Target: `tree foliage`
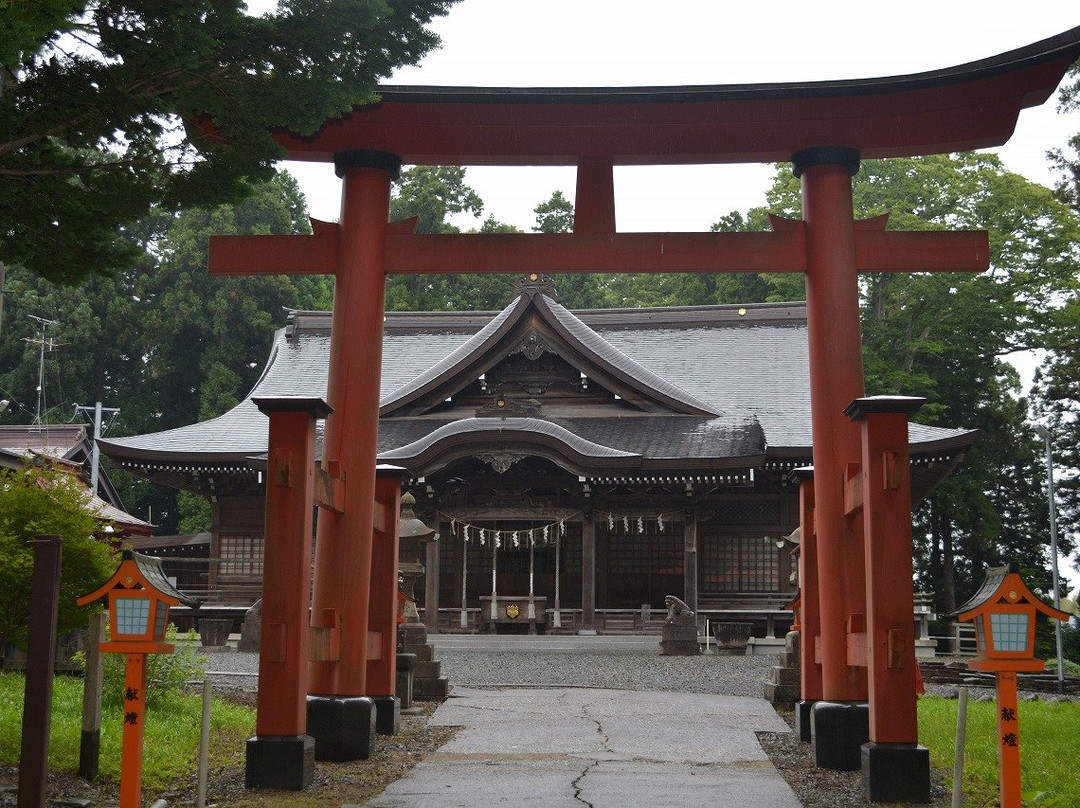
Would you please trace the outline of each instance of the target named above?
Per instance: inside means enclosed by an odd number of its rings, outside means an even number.
[[[1080,211],[1080,131],[1076,132],[1064,147],[1051,150],[1049,156],[1051,164],[1061,172],[1061,177],[1055,189],[1061,200]],[[1080,112],[1080,60],[1069,69],[1069,81],[1062,86],[1059,95],[1058,112],[1063,113],[1073,113]]]
[[[398,66],[414,63],[439,42],[425,27],[434,16],[445,14],[453,0],[280,0],[275,14],[247,15],[242,0],[38,0],[3,4],[0,27],[0,260],[57,280],[116,270],[138,259],[138,248],[122,232],[157,207],[170,212],[189,205],[215,205],[240,199],[271,174],[282,153],[270,133],[283,127],[302,135],[312,134],[327,120],[375,99],[374,86]]]
[[[76,598],[97,588],[107,579],[115,567],[112,547],[95,537],[102,526],[89,507],[90,498],[88,490],[70,474],[33,467],[22,470],[0,469],[0,659],[7,645],[24,646],[30,610],[34,550],[29,542],[41,535],[59,535],[62,540],[62,568],[58,617],[58,632],[62,634],[86,624],[86,611],[75,606]]]
[[[283,326],[285,308],[326,309],[332,305],[333,279],[327,276],[208,276],[206,269],[210,234],[308,233],[306,205],[294,179],[285,172],[256,188],[253,195],[242,203],[174,214],[159,211],[131,228],[128,235],[141,256],[135,266],[107,277],[93,274],[74,286],[56,285],[24,269],[8,270],[4,326],[0,348],[0,396],[14,402],[2,417],[11,422],[26,421],[33,411],[38,374],[38,346],[25,340],[38,336],[31,315],[56,321],[47,335],[57,343],[45,362],[47,422],[71,420],[73,403],[88,405],[98,401],[121,410],[110,436],[160,431],[216,416],[238,403],[257,380],[275,330]],[[152,506],[152,519],[166,533],[177,530],[176,498],[142,484],[128,490],[126,505],[143,517]],[[190,500],[184,513],[194,514],[204,506]],[[187,528],[204,524],[206,519],[187,522]],[[116,479],[135,484],[127,474]]]
[[[475,190],[466,183],[466,168],[449,166],[433,167],[417,166],[403,171],[393,190],[390,214],[392,222],[417,217],[416,233],[460,233],[460,228],[448,219],[465,214],[479,218],[484,212],[484,203]],[[500,310],[513,299],[514,275],[465,273],[460,275],[393,275],[387,281],[386,307],[387,311],[469,311]],[[557,284],[558,292],[566,305],[576,308],[600,307],[605,303],[604,285],[600,275],[560,275]],[[535,232],[551,233],[570,232],[573,226],[574,208],[561,192],[555,191],[549,199],[535,207],[536,219]],[[478,228],[470,231],[488,234],[521,233],[516,227],[499,222],[490,214]]]
[[[1080,362],[1076,348],[1080,341],[1080,275],[1073,277],[1072,283],[1057,290],[1047,302],[1050,316],[1045,357],[1036,374],[1033,398],[1036,412],[1050,432],[1056,473],[1055,480],[1062,534],[1075,533],[1080,523]],[[1050,153],[1051,164],[1061,172],[1055,191],[1060,199],[1080,215],[1080,117],[1076,117],[1078,129],[1065,146]],[[1059,112],[1077,114],[1080,110],[1080,61],[1069,70],[1070,81],[1063,86],[1059,98]]]
[[[1019,562],[1026,576],[1046,591],[1049,583],[1047,545],[1048,529],[1039,444],[1027,423],[1027,400],[1019,396],[1019,377],[1005,359],[1014,352],[1051,346],[1062,292],[1074,286],[1080,264],[1080,221],[1046,189],[1004,169],[996,156],[972,153],[864,162],[852,182],[856,218],[889,214],[889,229],[988,229],[991,239],[991,270],[982,274],[894,272],[861,275],[862,335],[867,394],[917,395],[929,399],[916,420],[943,427],[977,429],[978,438],[965,460],[916,513],[916,559],[920,586],[935,593],[939,612],[952,610],[981,581],[983,568],[1006,561]],[[767,207],[724,218],[713,229],[759,229],[766,212],[801,219],[801,190],[797,178],[782,168],[767,195]],[[768,276],[730,276],[728,291],[741,301],[768,300],[775,291]],[[793,299],[792,275],[779,277],[782,298]]]

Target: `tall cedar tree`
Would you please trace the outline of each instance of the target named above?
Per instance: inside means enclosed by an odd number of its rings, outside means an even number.
[[[46,334],[56,347],[45,355],[44,419],[51,424],[74,418],[73,404],[92,405],[96,400],[121,411],[106,435],[117,436],[159,431],[214,417],[239,402],[258,379],[275,330],[283,326],[286,308],[328,309],[332,302],[333,279],[327,276],[208,276],[206,269],[208,241],[212,234],[281,234],[310,232],[305,202],[293,177],[284,172],[255,188],[252,196],[241,203],[174,214],[159,212],[129,229],[127,234],[141,257],[135,266],[108,276],[90,275],[74,286],[56,285],[22,268],[8,271],[5,326],[0,338],[0,396],[13,402],[0,419],[13,423],[29,421],[35,409],[39,362],[35,316],[55,321]],[[130,483],[123,496],[132,512],[159,525],[159,533],[177,532],[176,493],[153,489],[122,474],[113,481]],[[187,508],[206,509],[189,499]]]
[[[916,511],[916,559],[920,586],[935,593],[938,611],[948,611],[964,601],[981,580],[984,567],[1006,561],[1018,561],[1030,579],[1048,591],[1047,523],[1039,443],[1026,422],[1026,400],[1017,398],[1020,380],[1004,358],[1013,352],[1045,346],[1054,321],[1052,300],[1073,284],[1080,266],[1080,224],[1073,212],[1052,197],[1051,191],[1004,170],[994,155],[962,154],[864,162],[854,181],[854,204],[858,219],[889,213],[889,229],[986,229],[990,232],[992,270],[979,274],[902,273],[861,275],[862,321],[867,394],[912,394],[929,399],[916,419],[942,427],[978,429],[977,441],[962,466]],[[789,170],[781,169],[767,197],[770,212],[800,218],[800,186]],[[759,222],[763,211],[755,210],[747,218]]]
[[[1058,290],[1047,303],[1051,307],[1052,321],[1045,347],[1047,353],[1037,372],[1033,396],[1036,414],[1043,419],[1051,433],[1060,534],[1075,536],[1080,527],[1080,358],[1076,352],[1080,340],[1080,276],[1074,276],[1071,283]],[[1051,163],[1062,173],[1055,190],[1059,198],[1080,216],[1080,61],[1070,71],[1070,81],[1063,86],[1059,98],[1059,112],[1071,115],[1078,129],[1066,146],[1050,153]],[[1080,570],[1080,557],[1074,562]]]
[[[0,12],[0,264],[19,265],[53,280],[72,280],[90,273],[107,273],[138,261],[139,249],[122,232],[157,208],[168,212],[190,205],[210,206],[238,200],[272,175],[274,162],[284,155],[269,133],[280,128],[310,136],[327,120],[376,99],[373,87],[400,65],[415,63],[439,41],[425,26],[436,16],[445,14],[453,0],[280,0],[276,13],[248,16],[243,0],[37,0],[4,3]]]

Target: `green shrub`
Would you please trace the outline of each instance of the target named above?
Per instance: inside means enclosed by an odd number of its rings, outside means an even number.
[[[1067,657],[1064,661],[1064,671],[1066,676],[1080,676],[1080,665]],[[1047,671],[1056,673],[1058,668],[1056,658],[1052,658],[1046,660],[1045,667]]]
[[[47,469],[29,467],[21,470],[0,469],[0,665],[6,646],[25,647],[30,608],[30,596],[34,551],[30,542],[42,534],[54,534],[62,537],[62,565],[57,629],[60,636],[85,625],[89,611],[100,607],[78,607],[75,602],[78,597],[94,590],[110,577],[116,566],[113,551],[109,544],[93,536],[103,526],[92,509],[89,491],[72,475]]]
[[[146,688],[145,703],[148,709],[162,705],[170,696],[182,693],[187,682],[200,680],[204,677],[207,658],[192,651],[191,642],[198,638],[194,630],[181,635],[175,625],[169,624],[166,633],[166,641],[172,643],[182,640],[173,654],[148,654],[146,664]],[[121,708],[125,681],[126,654],[107,652],[104,656],[103,705]],[[85,668],[85,655],[81,653],[74,656],[76,663]]]

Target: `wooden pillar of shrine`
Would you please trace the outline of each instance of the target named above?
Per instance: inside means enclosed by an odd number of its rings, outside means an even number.
[[[583,513],[581,539],[582,545],[581,596],[582,618],[581,626],[579,630],[580,634],[594,635],[596,633],[595,622],[596,588],[596,535],[594,514],[591,507],[586,507]]]
[[[856,463],[861,455],[860,428],[843,415],[850,401],[863,397],[863,371],[851,177],[859,170],[859,152],[844,147],[801,150],[792,157],[795,174],[801,178],[807,254],[806,286],[814,476],[815,523],[817,547],[822,699],[814,706],[811,720],[815,758],[820,767],[843,769],[858,768],[861,745],[868,739],[866,727],[866,669],[859,666],[858,636],[865,633],[865,597],[861,522],[845,512],[844,492],[849,463]]]
[[[865,795],[877,802],[930,802],[930,772],[929,749],[918,744],[917,707],[918,663],[915,656],[913,613],[914,598],[911,516],[911,493],[908,420],[926,400],[922,398],[878,396],[853,401],[845,412],[861,428],[862,448],[859,478],[861,485],[861,515],[865,534],[866,644],[869,696],[869,742],[863,745],[861,760]]]
[[[684,600],[689,608],[696,613],[698,609],[698,516],[696,508],[688,508],[685,515],[683,543],[684,583]]]
[[[385,286],[384,243],[389,215],[390,186],[400,169],[400,158],[382,151],[358,150],[335,154],[335,171],[344,180],[338,244],[327,397],[335,412],[327,419],[323,443],[323,469],[338,480],[343,488],[341,509],[323,509],[318,524],[311,619],[313,631],[324,638],[310,665],[309,731],[316,739],[316,760],[353,760],[369,756],[374,704],[367,696],[368,661],[371,655],[368,639],[372,578],[395,576],[396,552],[390,560],[379,553],[377,568],[371,563]]]

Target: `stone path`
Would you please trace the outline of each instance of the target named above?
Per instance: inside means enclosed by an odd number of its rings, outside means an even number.
[[[504,806],[592,806],[596,808],[728,805],[744,808],[799,808],[799,801],[756,742],[755,731],[788,732],[788,727],[764,700],[749,697],[576,688],[514,688],[491,690],[458,687],[431,719],[434,724],[463,727],[458,736],[367,805],[389,808]]]

